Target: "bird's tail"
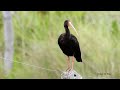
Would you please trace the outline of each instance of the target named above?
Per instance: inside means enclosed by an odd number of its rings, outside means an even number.
[[[80,49],[77,49],[74,54],[74,56],[78,62],[82,62],[81,54]]]
[[[78,56],[75,57],[78,62],[82,62],[82,58]]]

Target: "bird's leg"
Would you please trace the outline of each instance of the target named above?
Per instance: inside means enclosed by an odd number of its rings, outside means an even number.
[[[72,65],[70,69],[69,68],[69,73],[72,69],[73,71],[74,65],[74,57],[72,55]]]
[[[73,70],[74,66],[74,57],[72,55],[72,66],[71,70]]]
[[[66,71],[70,69],[70,57],[68,55],[67,63],[68,67]]]

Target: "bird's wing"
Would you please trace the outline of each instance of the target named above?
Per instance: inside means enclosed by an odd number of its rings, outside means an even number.
[[[79,43],[77,39],[74,35],[71,35],[71,39],[74,44],[74,56],[78,62],[82,62],[81,53],[80,47]]]

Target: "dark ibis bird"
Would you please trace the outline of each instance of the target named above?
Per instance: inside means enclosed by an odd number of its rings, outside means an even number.
[[[74,58],[75,58],[77,62],[82,62],[81,53],[81,52],[78,40],[77,39],[74,35],[70,33],[69,26],[70,26],[74,29],[78,36],[78,34],[76,30],[70,21],[71,20],[65,20],[64,24],[65,32],[66,33],[61,34],[58,39],[58,44],[63,53],[67,56],[67,59],[68,63],[67,61],[68,66],[67,70],[70,70],[68,71],[73,70],[74,62]],[[72,66],[70,66],[70,57],[72,57]]]

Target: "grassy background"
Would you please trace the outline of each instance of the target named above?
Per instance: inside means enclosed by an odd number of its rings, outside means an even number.
[[[22,62],[28,64],[34,65],[35,66],[47,68],[47,69],[60,70],[64,71],[67,67],[67,60],[66,62],[67,57],[63,54],[59,47],[57,43],[58,38],[61,33],[65,32],[64,29],[63,24],[66,19],[70,19],[77,30],[79,34],[78,38],[75,33],[71,28],[71,33],[75,35],[78,39],[80,44],[82,55],[83,60],[86,64],[80,63],[79,63],[75,61],[74,69],[84,77],[82,78],[119,78],[120,76],[120,38],[119,33],[120,35],[120,12],[106,11],[96,11],[92,12],[88,11],[59,11],[41,12],[33,11],[29,12],[23,11],[25,12],[21,11],[14,14],[13,15],[14,37],[14,49],[15,47],[14,56],[14,62],[12,70],[10,74],[11,75],[6,76],[4,75],[3,70],[3,59],[0,59],[0,78],[30,78],[51,79],[55,79],[60,78],[60,72],[49,71],[42,69],[34,67],[31,67],[27,65],[19,63],[17,62]],[[4,53],[4,44],[3,27],[2,14],[0,11],[0,57],[3,57]]]

